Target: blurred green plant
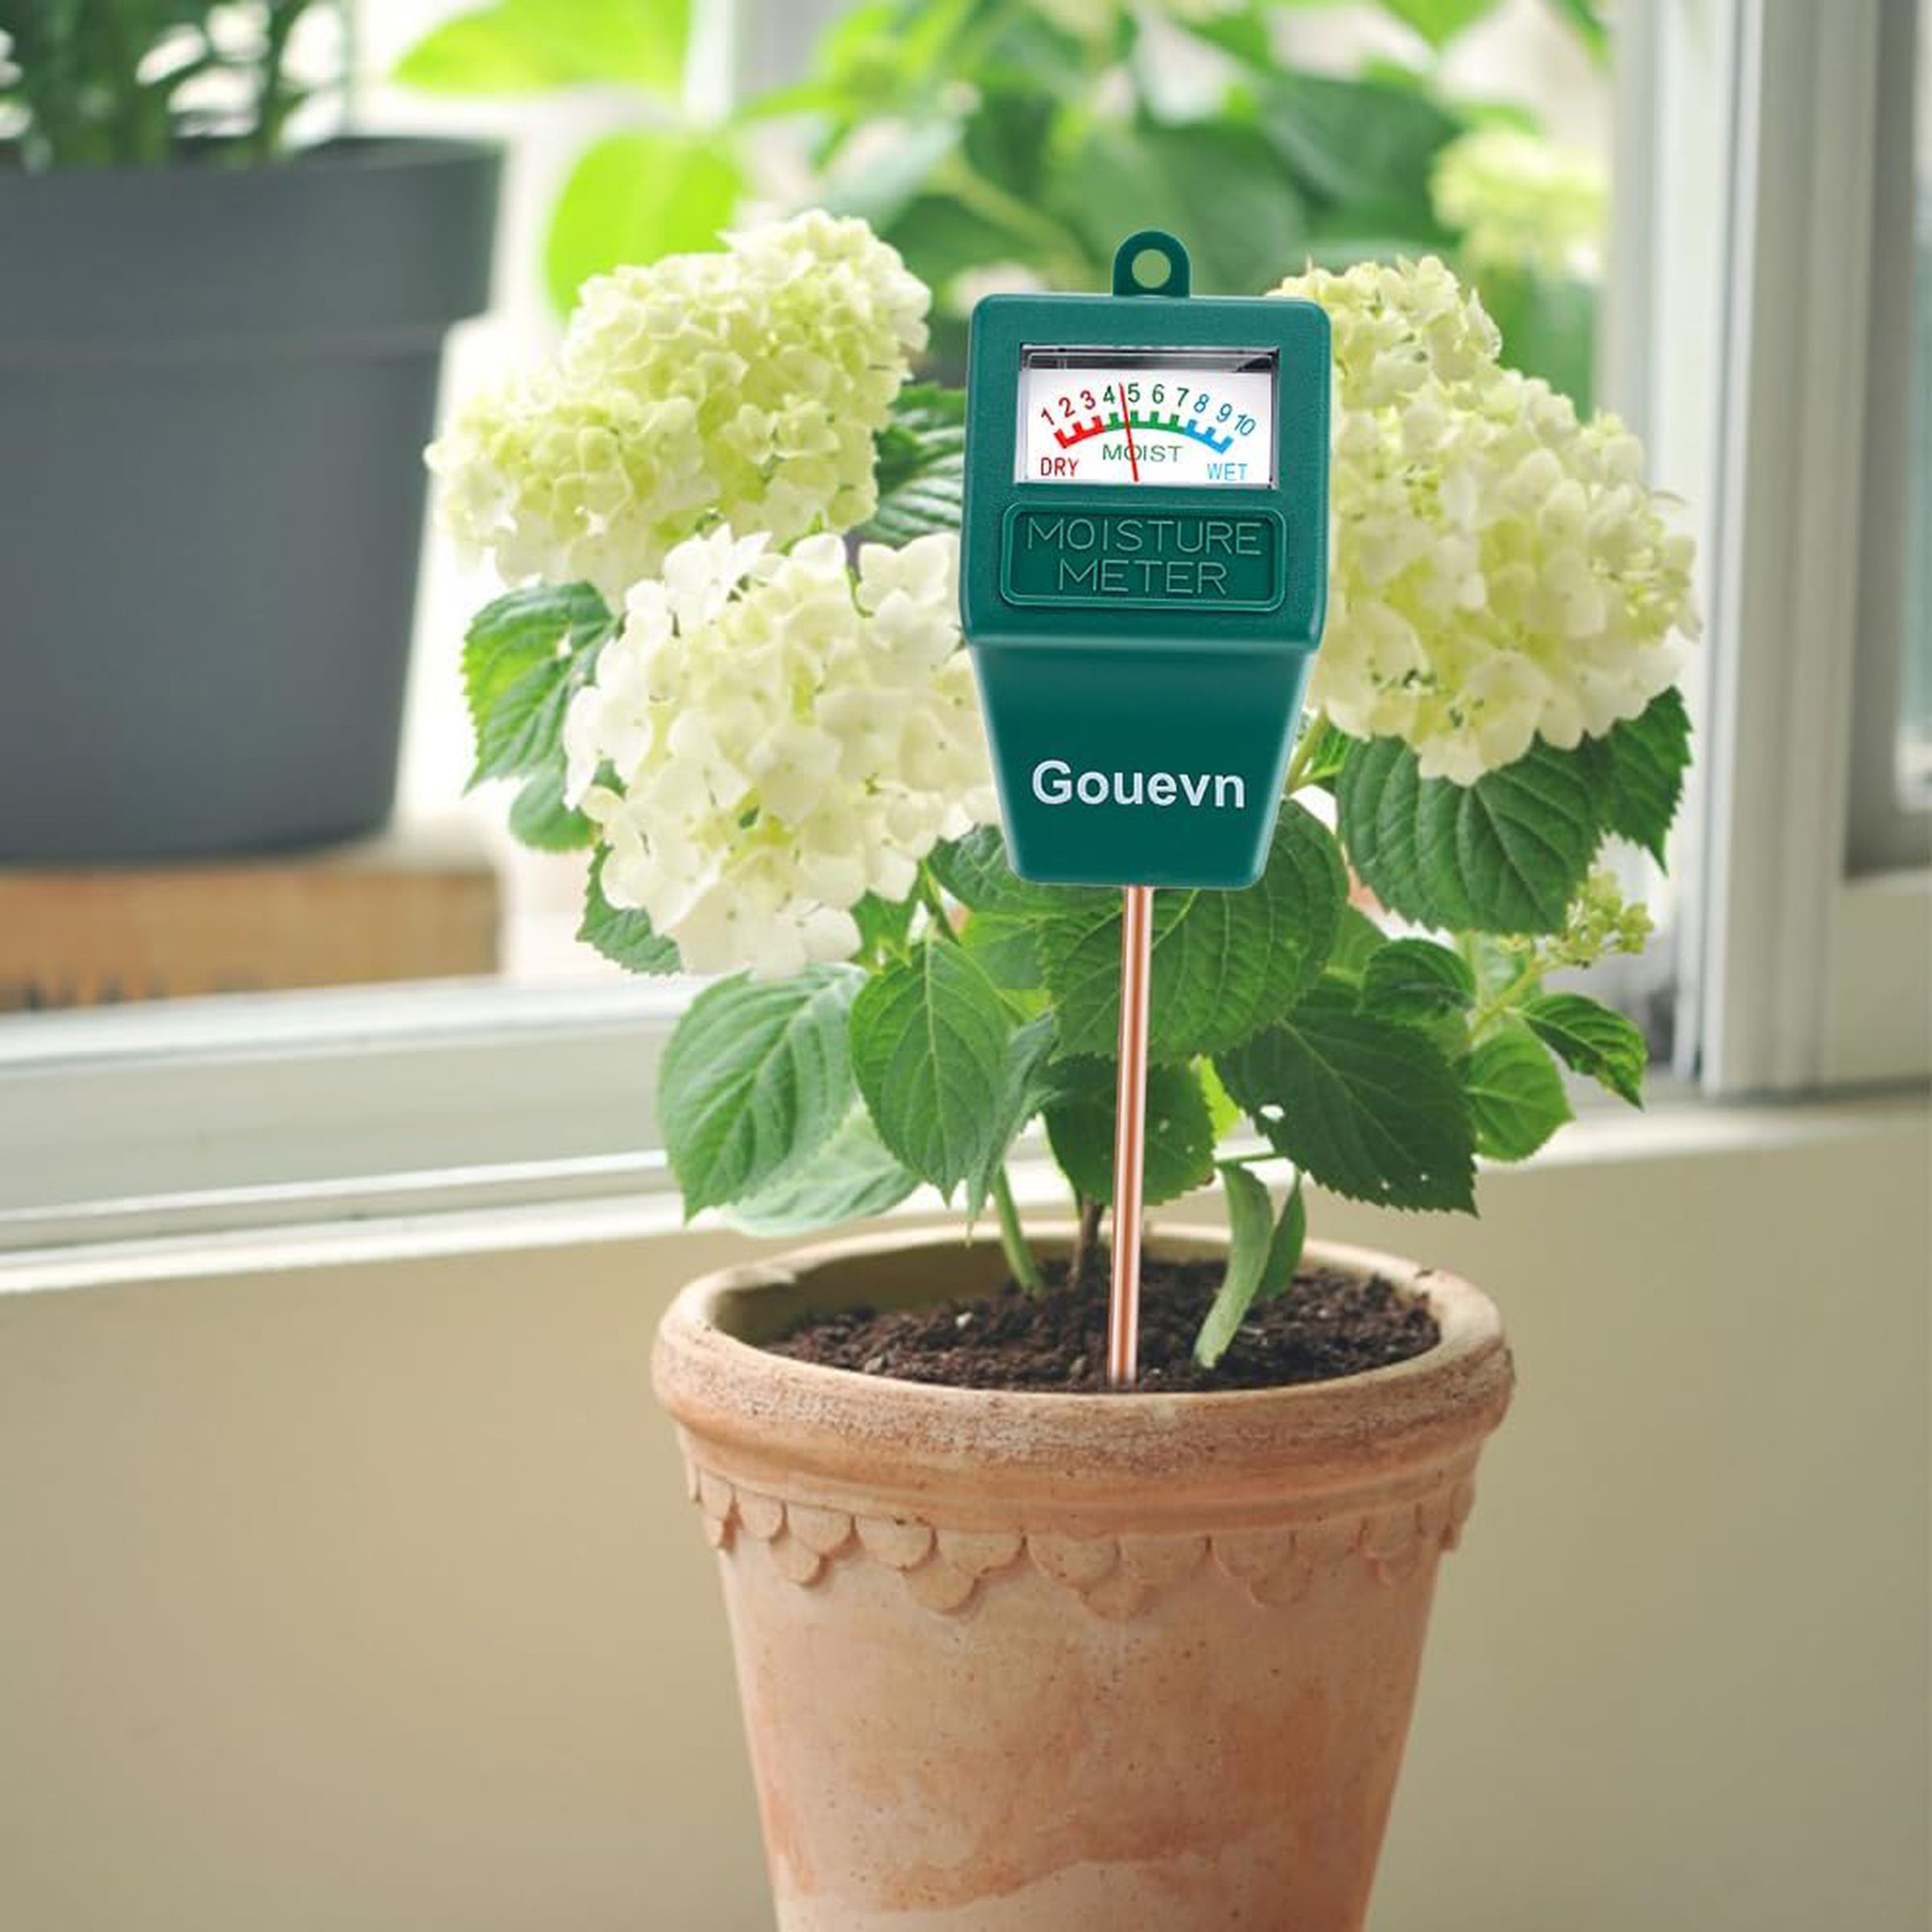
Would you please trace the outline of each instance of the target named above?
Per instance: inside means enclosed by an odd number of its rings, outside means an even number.
[[[220,159],[249,165],[266,161],[282,150],[291,115],[319,89],[300,84],[291,75],[288,56],[297,27],[312,12],[337,12],[336,0],[266,0],[252,7],[200,0],[0,0],[0,131],[29,171],[86,167],[163,166],[180,159],[191,142]]]
[[[1348,76],[1298,71],[1280,56],[1276,16],[1329,0],[860,0],[827,30],[804,81],[752,99],[716,125],[696,122],[679,106],[693,0],[500,0],[438,27],[402,59],[398,79],[438,91],[485,94],[592,84],[631,90],[640,125],[593,142],[565,183],[547,242],[547,281],[559,308],[568,308],[582,279],[614,266],[710,245],[750,191],[775,129],[788,133],[810,168],[803,200],[865,218],[935,292],[932,357],[941,371],[957,366],[972,302],[990,286],[1103,287],[1121,233],[1150,224],[1186,235],[1199,293],[1250,293],[1284,262],[1339,267],[1366,258],[1439,254],[1476,286],[1503,329],[1507,360],[1590,406],[1596,302],[1587,232],[1601,221],[1603,184],[1590,164],[1557,155],[1527,109],[1454,97],[1443,79],[1445,52],[1501,0],[1384,0],[1381,10],[1408,29],[1409,59],[1375,58]],[[1608,36],[1597,0],[1548,0],[1595,64],[1608,60]],[[1489,129],[1511,138],[1470,144]]]

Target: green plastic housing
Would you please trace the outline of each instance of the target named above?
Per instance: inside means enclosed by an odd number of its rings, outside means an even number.
[[[1327,572],[1330,348],[1327,316],[1315,303],[1278,298],[1191,298],[1186,252],[1172,237],[1151,229],[1129,237],[1116,258],[1114,295],[989,295],[976,306],[970,329],[961,571],[961,621],[975,657],[1012,867],[1022,878],[1047,883],[1238,888],[1253,883],[1264,865],[1313,654],[1322,634]],[[1268,483],[1044,482],[1019,478],[1023,352],[1043,349],[1243,351],[1275,358],[1274,464]],[[1158,289],[1135,279],[1150,250],[1170,270]],[[1150,568],[1150,554],[1179,561],[1179,568]]]

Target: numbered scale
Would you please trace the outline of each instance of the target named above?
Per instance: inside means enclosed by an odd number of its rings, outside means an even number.
[[[962,625],[976,659],[1011,865],[1023,879],[1123,888],[1122,971],[1108,1379],[1121,1387],[1134,1380],[1153,888],[1241,889],[1264,866],[1326,599],[1330,360],[1327,318],[1316,304],[1278,299],[1192,298],[1187,252],[1172,237],[1151,229],[1128,237],[1116,255],[1112,295],[991,295],[976,308],[970,332],[961,575]]]
[[[1154,352],[1097,357],[1092,351],[1028,348],[1022,353],[1019,390],[1023,425],[1018,480],[1058,483],[1241,487],[1270,485],[1274,481],[1275,359],[1272,353]]]

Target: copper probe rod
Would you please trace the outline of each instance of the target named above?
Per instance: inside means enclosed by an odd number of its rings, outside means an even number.
[[[1150,886],[1123,887],[1121,972],[1113,1197],[1112,1269],[1108,1347],[1108,1382],[1114,1388],[1131,1387],[1137,1376],[1153,891]]]

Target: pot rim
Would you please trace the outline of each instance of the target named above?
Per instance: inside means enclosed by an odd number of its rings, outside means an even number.
[[[1113,1393],[983,1390],[899,1381],[773,1355],[743,1332],[770,1331],[808,1303],[825,1304],[824,1280],[842,1275],[840,1299],[865,1299],[906,1259],[948,1257],[944,1270],[915,1301],[990,1286],[1003,1270],[997,1242],[942,1228],[844,1237],[712,1273],[685,1286],[661,1320],[653,1360],[658,1396],[712,1468],[753,1484],[807,1478],[829,1501],[861,1490],[923,1506],[938,1493],[967,1507],[1049,1502],[1057,1513],[1118,1499],[1123,1482],[1154,1490],[1183,1512],[1200,1503],[1278,1505],[1288,1473],[1295,1492],[1344,1489],[1412,1466],[1419,1472],[1477,1447],[1507,1408],[1513,1375],[1498,1313],[1487,1297],[1460,1278],[1358,1245],[1311,1241],[1307,1258],[1357,1274],[1377,1274],[1426,1299],[1443,1330],[1436,1346],[1407,1360],[1327,1381],[1231,1391]],[[1156,1226],[1147,1244],[1154,1254],[1224,1252],[1224,1230]],[[1071,1225],[1051,1223],[1029,1231],[1053,1246],[1071,1242]]]

